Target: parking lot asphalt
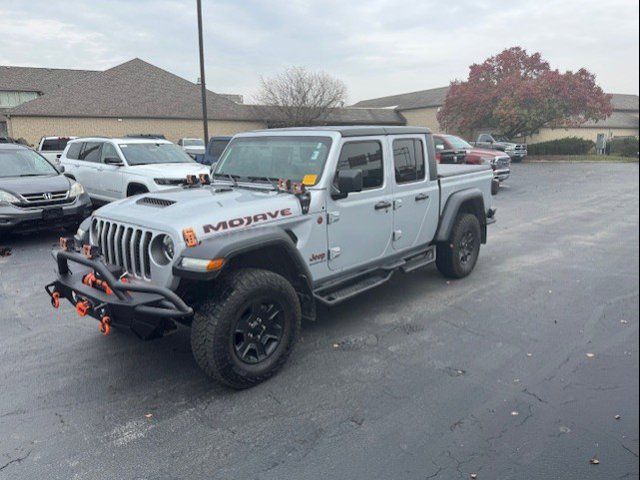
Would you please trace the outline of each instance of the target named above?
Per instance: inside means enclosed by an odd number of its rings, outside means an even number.
[[[638,342],[639,262],[638,164],[514,164],[513,175],[495,199],[498,223],[490,227],[488,244],[482,248],[476,271],[465,280],[447,281],[433,268],[394,277],[390,283],[331,310],[321,310],[318,321],[304,324],[302,338],[287,366],[275,378],[248,391],[236,392],[211,384],[192,360],[187,328],[150,343],[119,332],[103,338],[95,321],[78,318],[69,304],[54,312],[42,287],[53,277],[50,251],[59,235],[53,232],[5,240],[13,254],[0,258],[0,479],[46,478],[348,479],[466,479],[475,473],[478,479],[638,479],[638,425],[639,349]]]

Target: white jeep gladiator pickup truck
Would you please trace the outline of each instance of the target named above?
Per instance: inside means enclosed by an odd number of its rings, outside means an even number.
[[[98,319],[103,333],[114,327],[129,328],[142,338],[157,337],[181,324],[190,326],[193,355],[206,374],[234,388],[247,388],[269,378],[286,362],[299,332],[302,318],[315,319],[316,304],[332,306],[385,283],[397,272],[407,272],[435,263],[444,276],[460,279],[471,273],[477,261],[481,244],[487,240],[487,225],[494,222],[491,193],[492,171],[488,165],[437,165],[431,132],[422,127],[325,127],[270,130],[239,134],[232,139],[211,176],[191,178],[178,188],[117,201],[98,210],[82,224],[75,237],[61,239],[62,248],[53,252],[57,263],[57,279],[45,287],[55,308],[64,297],[74,304],[78,313]]]
[[[152,192],[174,187],[183,182],[187,175],[194,174],[209,173],[207,167],[197,163],[178,146],[164,139],[150,138],[115,138],[94,137],[77,139],[69,141],[60,159],[60,165],[64,167],[66,176],[81,183],[93,201],[103,203],[147,192]]]

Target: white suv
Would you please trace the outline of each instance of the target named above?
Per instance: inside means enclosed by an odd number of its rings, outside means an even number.
[[[201,173],[208,173],[208,168],[196,162],[179,147],[169,141],[160,139],[120,138],[108,138],[93,137],[73,140],[68,143],[60,159],[60,163],[65,169],[65,175],[80,182],[93,200],[108,202],[146,192],[151,192],[173,187],[185,181],[187,175],[197,175]]]

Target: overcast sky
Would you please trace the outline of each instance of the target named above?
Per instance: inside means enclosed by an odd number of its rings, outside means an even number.
[[[639,68],[638,0],[505,1],[367,0],[227,0],[203,0],[207,86],[213,91],[253,95],[261,75],[269,76],[291,65],[301,65],[337,76],[347,84],[351,101],[448,85],[450,80],[466,78],[468,66],[511,46],[520,45],[532,52],[539,51],[556,69],[569,70],[585,67],[597,75],[600,85],[608,92],[638,94]],[[193,81],[198,78],[197,30],[195,0],[0,0],[0,65],[95,69],[106,69],[136,56]]]

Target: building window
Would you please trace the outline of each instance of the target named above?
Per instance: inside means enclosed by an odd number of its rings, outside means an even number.
[[[0,91],[0,108],[11,108],[39,97],[37,92],[8,91]]]

